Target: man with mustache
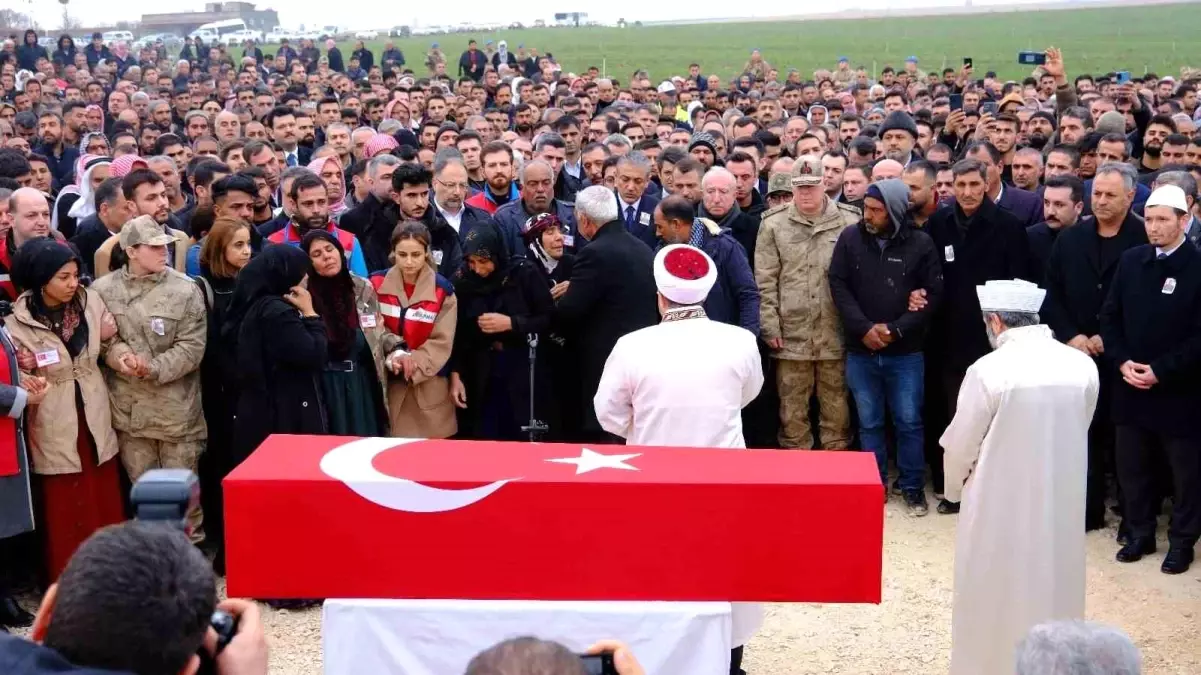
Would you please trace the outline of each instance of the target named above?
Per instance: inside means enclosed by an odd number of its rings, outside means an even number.
[[[1044,213],[1045,220],[1028,228],[1027,234],[1034,263],[1033,275],[1038,283],[1043,283],[1045,269],[1053,247],[1060,233],[1067,228],[1076,224],[1083,210],[1083,197],[1084,183],[1074,176],[1066,175],[1048,179],[1043,193]]]

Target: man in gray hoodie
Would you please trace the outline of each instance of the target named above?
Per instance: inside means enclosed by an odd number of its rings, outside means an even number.
[[[933,241],[927,234],[913,227],[908,214],[908,186],[897,178],[870,184],[865,195],[863,219],[859,226],[843,230],[836,244],[829,270],[830,290],[842,322],[847,353],[846,380],[858,410],[861,444],[875,453],[882,480],[887,484],[887,464],[884,432],[886,407],[891,414],[897,437],[899,485],[911,515],[926,516],[924,441],[922,410],[924,386],[924,346],[926,330],[942,293],[942,271]],[[929,303],[919,311],[908,311],[911,291],[925,289]]]

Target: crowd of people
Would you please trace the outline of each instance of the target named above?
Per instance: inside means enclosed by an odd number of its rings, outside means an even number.
[[[56,579],[81,541],[126,514],[120,484],[158,467],[199,469],[203,506],[190,515],[193,541],[210,541],[222,566],[221,479],[272,433],[606,443],[618,440],[598,417],[594,397],[617,340],[661,320],[652,261],[664,245],[687,245],[704,251],[717,271],[700,311],[755,336],[766,384],[742,411],[733,446],[870,450],[885,483],[893,454],[898,474],[891,488],[912,516],[926,516],[929,481],[940,514],[957,513],[959,485],[947,485],[939,436],[954,416],[965,372],[991,348],[975,288],[991,280],[1029,279],[1048,290],[1040,314],[1059,340],[1091,357],[1102,374],[1100,401],[1090,429],[1086,529],[1103,528],[1113,485],[1122,522],[1118,560],[1131,563],[1155,551],[1155,516],[1172,497],[1166,573],[1187,571],[1201,530],[1201,441],[1187,414],[1201,399],[1196,266],[1186,266],[1201,238],[1196,206],[1201,167],[1196,78],[1083,73],[1069,79],[1062,53],[1048,48],[1045,65],[1019,82],[964,68],[924,73],[915,56],[873,78],[845,58],[810,75],[776,69],[757,51],[733,80],[703,73],[700,65],[657,83],[641,69],[620,80],[590,68],[576,75],[532,49],[469,45],[452,77],[436,44],[418,74],[391,44],[378,58],[360,43],[345,62],[336,45],[244,49],[241,57],[190,39],[178,61],[150,46],[137,55],[96,37],[81,50],[65,35],[52,55],[29,33],[0,47],[0,294],[6,302],[14,417],[24,416],[25,439],[0,464],[0,483],[24,496],[0,502],[0,538],[37,528],[42,544],[35,555],[6,557],[4,571],[34,558],[43,583]],[[17,626],[31,618],[0,589],[0,623]],[[1178,190],[1149,203],[1169,209],[1143,219],[1153,188]],[[1148,243],[1159,249],[1138,262],[1125,253]]]

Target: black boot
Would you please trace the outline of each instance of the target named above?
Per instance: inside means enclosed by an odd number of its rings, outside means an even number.
[[[1145,537],[1141,538],[1131,537],[1128,542],[1120,549],[1116,555],[1116,561],[1124,563],[1130,563],[1140,561],[1144,555],[1156,553],[1156,543],[1153,537]]]
[[[1173,546],[1166,555],[1161,567],[1161,571],[1166,574],[1180,574],[1186,572],[1189,568],[1194,559],[1194,554],[1193,547]]]
[[[0,626],[16,628],[25,628],[31,626],[34,620],[34,615],[26,611],[17,603],[15,599],[7,595],[2,595],[0,598]]]

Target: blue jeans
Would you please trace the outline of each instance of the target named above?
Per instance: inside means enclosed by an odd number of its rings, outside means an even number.
[[[866,354],[849,352],[846,361],[847,383],[856,404],[859,422],[860,439],[865,449],[871,449],[875,454],[882,481],[887,489],[887,452],[884,432],[886,404],[895,428],[900,488],[904,491],[916,491],[924,488],[924,472],[925,468],[922,408],[924,393],[924,358],[922,353],[899,355]]]

